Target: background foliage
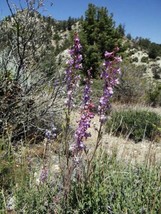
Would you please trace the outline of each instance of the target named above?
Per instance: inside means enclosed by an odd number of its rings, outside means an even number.
[[[125,137],[132,139],[136,142],[138,142],[144,139],[147,139],[152,141],[157,139],[157,138],[160,134],[159,130],[161,125],[161,117],[155,113],[154,112],[142,111],[131,110],[133,109],[130,110],[118,111],[112,113],[111,118],[107,123],[107,129],[105,129],[109,132],[112,132],[113,134],[118,136],[122,135]]]

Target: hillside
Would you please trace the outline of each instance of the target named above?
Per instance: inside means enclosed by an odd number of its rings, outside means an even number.
[[[139,38],[133,39],[129,33],[126,37],[124,28],[121,24],[116,28],[112,18],[107,9],[97,9],[94,5],[90,4],[88,9],[86,12],[86,18],[75,19],[70,17],[69,16],[68,20],[58,21],[51,17],[46,17],[35,11],[30,13],[24,10],[22,11],[18,11],[13,17],[9,16],[2,20],[0,24],[1,28],[1,39],[0,43],[1,47],[1,56],[3,49],[11,45],[11,41],[13,36],[14,29],[18,23],[23,26],[25,26],[22,32],[18,32],[23,34],[26,30],[31,32],[35,34],[35,37],[37,37],[31,45],[36,47],[39,46],[39,57],[44,54],[54,56],[59,62],[65,57],[66,59],[66,50],[71,46],[72,42],[72,38],[75,31],[79,31],[80,36],[82,44],[84,47],[83,53],[84,57],[84,72],[88,71],[89,64],[93,64],[93,73],[98,73],[97,69],[100,65],[99,60],[102,59],[102,53],[106,50],[110,51],[117,44],[120,49],[120,55],[126,58],[132,63],[138,66],[145,66],[146,70],[147,76],[152,77],[156,79],[160,79],[161,67],[160,56],[161,58],[161,45],[153,43],[149,40],[145,38]],[[24,35],[19,35],[19,42],[22,43],[29,39],[29,35],[24,37]],[[97,13],[99,13],[106,17],[106,20],[101,20],[100,16],[100,21],[93,17],[97,17]],[[32,26],[35,25],[36,27],[33,31]],[[107,39],[104,39],[105,35],[107,35]],[[10,62],[12,67],[14,62]],[[45,49],[48,49],[47,53]],[[39,39],[39,34],[41,36]],[[101,42],[101,37],[103,39]],[[23,39],[25,41],[20,41]]]
[[[155,105],[161,105],[160,98],[161,62],[161,56],[160,45],[151,42],[147,39],[140,38],[134,39],[127,35],[126,37],[124,27],[120,24],[117,28],[111,15],[106,8],[97,8],[94,4],[89,4],[89,7],[85,13],[85,18],[78,19],[70,18],[61,22],[50,17],[46,17],[35,11],[22,10],[5,18],[0,24],[1,32],[1,36],[0,45],[1,49],[0,54],[0,61],[2,80],[2,85],[6,85],[6,75],[8,81],[12,81],[11,85],[18,84],[23,92],[19,98],[20,102],[22,96],[27,96],[27,99],[33,99],[33,97],[39,97],[42,92],[38,91],[41,84],[43,90],[55,82],[63,82],[64,71],[66,67],[66,61],[70,56],[68,51],[72,44],[73,37],[75,32],[79,32],[80,41],[83,47],[82,51],[83,61],[83,67],[81,71],[82,76],[86,75],[89,68],[92,68],[92,76],[94,79],[94,101],[99,93],[100,83],[100,73],[105,51],[112,51],[117,45],[120,49],[118,53],[123,58],[122,69],[122,74],[120,80],[120,84],[116,89],[116,94],[114,98],[114,102],[142,102],[142,104]],[[150,90],[154,82],[153,90]],[[2,100],[6,95],[2,95]],[[138,89],[136,87],[137,83]],[[35,91],[37,91],[35,96]],[[63,96],[60,91],[61,96]]]
[[[70,18],[61,22],[51,17],[42,16],[38,11],[42,1],[27,0],[27,9],[18,10],[0,22],[0,213],[18,213],[89,214],[106,213],[110,214],[137,213],[161,213],[161,190],[160,186],[161,176],[161,81],[161,45],[153,43],[146,39],[140,38],[134,39],[126,35],[123,25],[116,26],[112,16],[106,8],[89,4],[85,16],[78,19]]]

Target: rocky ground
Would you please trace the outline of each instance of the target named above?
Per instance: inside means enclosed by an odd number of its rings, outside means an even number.
[[[132,60],[134,65],[135,64],[137,66],[145,66],[146,68],[146,76],[151,78],[155,78],[157,74],[157,79],[160,80],[161,78],[161,57],[156,57],[156,59],[150,59],[146,51],[141,50],[137,50],[134,48],[135,49],[130,49],[130,52],[134,52],[133,53],[130,57]],[[145,58],[146,60],[144,63],[142,60],[142,58]],[[136,60],[136,61],[134,60],[135,58]]]

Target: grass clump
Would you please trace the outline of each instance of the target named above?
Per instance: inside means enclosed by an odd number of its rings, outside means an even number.
[[[143,110],[134,110],[130,109],[128,110],[124,111],[113,112],[109,121],[107,122],[106,129],[107,132],[112,132],[114,135],[119,136],[121,135],[125,137],[128,137],[136,142],[138,142],[142,140],[143,139],[152,140],[152,141],[157,139],[159,135],[159,129],[161,125],[161,117],[157,114],[155,112],[151,112]]]
[[[159,213],[161,210],[160,199],[161,201],[161,190],[159,186],[160,179],[159,174],[159,167],[150,168],[144,165],[137,166],[133,166],[129,164],[122,163],[116,160],[115,156],[109,157],[105,153],[102,157],[97,157],[94,162],[93,165],[91,177],[89,182],[73,182],[69,200],[68,213],[77,213],[79,214],[84,213],[88,214],[92,213],[95,214],[99,213],[112,214],[118,213],[122,214],[127,213]]]
[[[96,155],[92,164],[90,178],[86,180],[86,165],[84,165],[84,172],[77,180],[75,176],[71,181],[71,186],[69,190],[68,195],[64,195],[63,187],[59,175],[56,179],[52,179],[52,183],[48,181],[44,183],[36,184],[32,177],[29,180],[23,177],[23,183],[18,183],[18,185],[12,187],[12,191],[14,198],[14,211],[17,213],[51,213],[74,214],[72,213],[81,214],[88,214],[92,213],[95,214],[99,213],[104,214],[113,214],[118,213],[122,214],[127,213],[139,213],[137,214],[146,213],[160,213],[161,209],[160,199],[161,201],[161,191],[160,184],[161,180],[160,173],[160,165],[153,165],[143,164],[134,166],[117,160],[115,150],[110,157],[105,151],[98,151],[97,155]],[[0,213],[5,213],[4,196],[0,193],[0,199],[2,203]]]

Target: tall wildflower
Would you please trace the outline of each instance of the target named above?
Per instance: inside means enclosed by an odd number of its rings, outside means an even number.
[[[66,102],[65,102],[68,108],[68,114],[73,106],[73,94],[75,90],[78,85],[78,82],[80,78],[80,75],[77,74],[77,70],[81,69],[82,67],[82,63],[81,65],[82,58],[81,51],[82,47],[80,43],[79,37],[78,37],[77,33],[75,33],[74,40],[74,44],[70,51],[70,53],[71,59],[67,61],[66,77],[67,93],[67,98]]]
[[[103,70],[101,74],[101,78],[104,80],[103,93],[99,101],[98,112],[98,113],[100,116],[100,122],[101,124],[105,122],[107,118],[106,115],[107,110],[110,108],[110,98],[111,98],[113,94],[113,90],[115,86],[119,83],[118,78],[119,73],[120,75],[120,70],[119,65],[121,61],[122,61],[120,57],[116,56],[116,52],[120,49],[116,48],[113,52],[105,52],[105,61],[103,64]]]
[[[76,153],[84,149],[85,147],[84,143],[83,141],[92,135],[88,132],[88,128],[90,128],[90,124],[91,120],[94,116],[94,115],[91,110],[92,110],[93,106],[93,105],[90,98],[91,90],[91,82],[92,84],[91,77],[91,70],[88,70],[88,76],[86,79],[86,84],[84,90],[83,97],[83,101],[81,113],[81,117],[79,121],[78,122],[78,128],[76,129],[75,136],[75,141],[74,148],[76,151]]]
[[[90,101],[91,85],[91,70],[88,71],[88,76],[85,81],[86,81],[86,84],[84,90],[83,97],[83,101],[81,109],[81,117],[79,121],[78,122],[78,127],[75,132],[75,142],[76,143],[72,144],[71,149],[75,154],[79,152],[80,150],[84,149],[85,145],[84,146],[83,140],[89,138],[90,134],[87,130],[90,126],[90,122],[91,120],[94,116],[92,112],[91,113],[92,106],[91,99]],[[73,94],[80,78],[80,76],[76,74],[77,70],[78,70],[82,68],[82,63],[81,65],[82,57],[81,52],[82,46],[80,45],[80,41],[78,36],[79,35],[75,34],[74,39],[74,45],[70,51],[70,53],[71,59],[67,61],[67,65],[68,65],[66,72],[67,95],[67,99],[66,102],[68,109],[68,113],[69,113],[73,105]]]
[[[98,130],[97,128],[98,133],[94,150],[91,157],[88,161],[87,171],[87,175],[90,176],[91,164],[92,161],[96,153],[97,148],[98,148],[101,143],[102,133],[102,127],[107,118],[106,114],[108,109],[110,108],[110,98],[111,98],[113,94],[113,90],[115,86],[119,83],[118,78],[118,76],[120,73],[119,63],[121,62],[121,58],[116,56],[115,57],[116,52],[120,49],[116,48],[113,52],[105,52],[105,61],[103,64],[103,69],[101,74],[101,78],[102,78],[104,82],[103,87],[103,93],[99,101],[98,112],[99,116],[100,126]]]

